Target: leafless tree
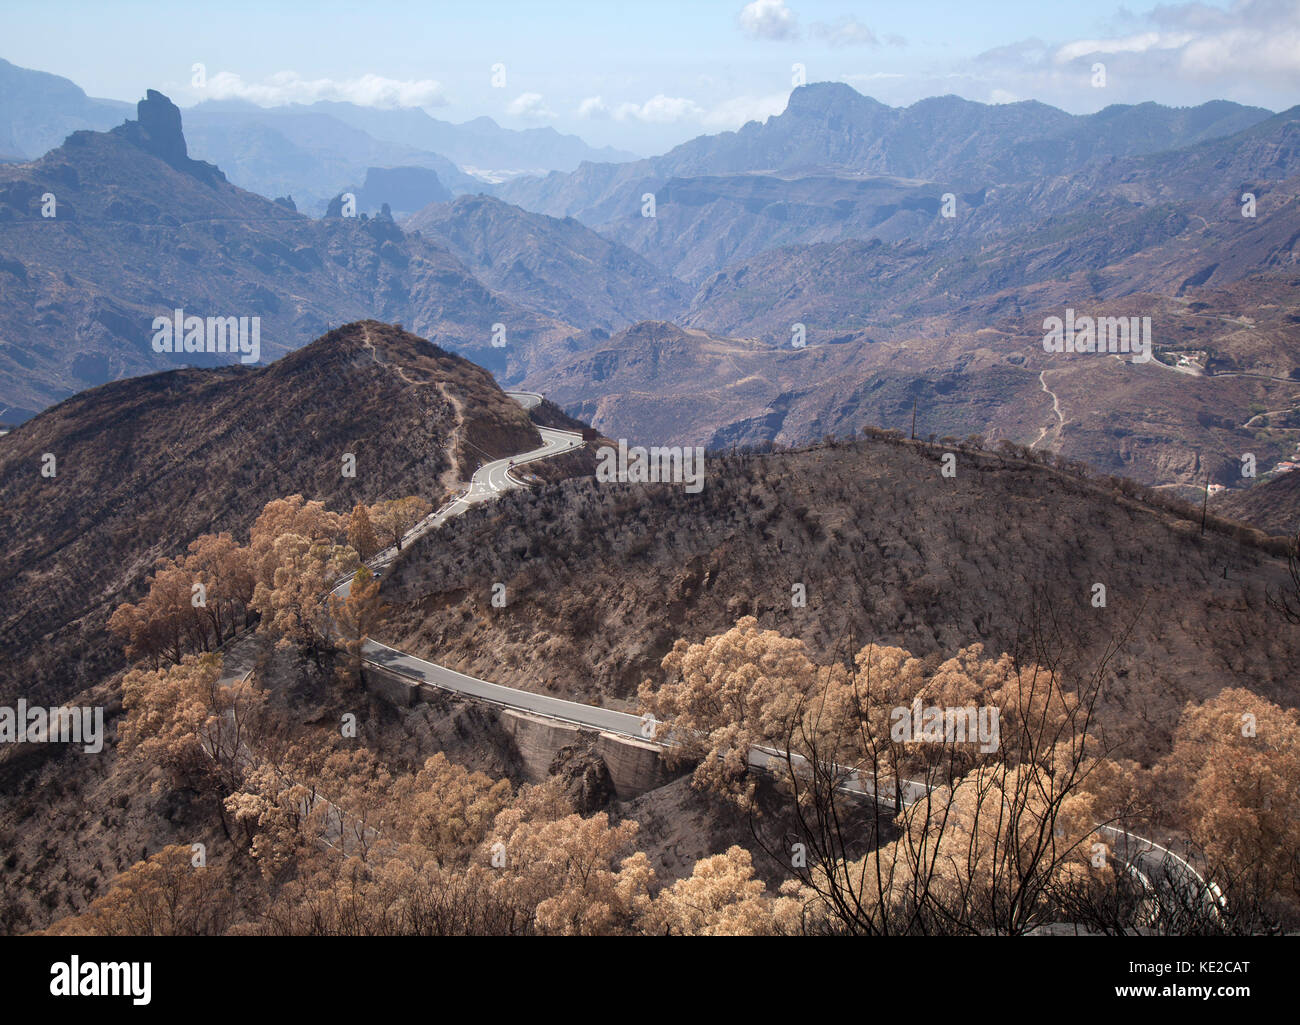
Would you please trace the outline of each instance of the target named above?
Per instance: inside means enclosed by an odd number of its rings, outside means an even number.
[[[1289,580],[1278,592],[1268,591],[1266,596],[1269,607],[1278,613],[1290,624],[1300,624],[1300,531],[1288,542],[1287,551]]]
[[[922,758],[901,758],[897,746],[868,728],[878,690],[875,681],[858,672],[851,658],[842,662],[851,681],[856,713],[842,729],[856,735],[843,737],[827,727],[814,691],[789,724],[779,782],[789,791],[790,827],[780,839],[764,835],[758,819],[750,818],[757,842],[784,867],[790,868],[826,909],[831,931],[853,934],[1019,934],[1066,918],[1079,899],[1084,836],[1076,827],[1071,837],[1062,827],[1066,805],[1086,788],[1103,748],[1094,720],[1107,668],[1123,640],[1108,644],[1087,675],[1070,686],[1063,641],[1050,614],[1030,616],[1022,652],[1015,657],[1016,693],[996,756],[973,758],[968,748],[944,740]],[[802,843],[807,858],[791,860],[790,850]],[[892,844],[891,857],[864,856]],[[1120,902],[1112,918],[1131,911]],[[851,762],[843,755],[851,749],[861,754]]]

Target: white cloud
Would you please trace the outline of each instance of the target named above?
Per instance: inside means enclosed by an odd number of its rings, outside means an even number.
[[[703,114],[700,119],[706,126],[722,129],[737,128],[750,121],[764,121],[769,117],[782,113],[787,106],[788,94],[781,93],[762,97],[740,97],[720,103]]]
[[[1141,54],[1154,50],[1170,50],[1182,47],[1192,40],[1193,36],[1185,32],[1173,35],[1156,32],[1146,32],[1125,37],[1103,40],[1097,39],[1079,40],[1068,43],[1058,48],[1052,59],[1058,64],[1062,64],[1096,54],[1113,54],[1126,53]]]
[[[610,109],[598,96],[583,101],[579,111],[589,117],[610,116],[619,121],[637,121],[654,124],[669,124],[692,121],[713,129],[737,128],[749,121],[761,121],[784,110],[788,100],[786,92],[761,97],[743,96],[724,101],[711,107],[705,107],[688,98],[667,96],[660,94],[642,103],[624,102]]]
[[[880,72],[849,74],[842,76],[842,80],[848,84],[877,82],[882,80],[897,79],[902,79],[906,77],[902,72]]]
[[[1263,37],[1250,32],[1230,32],[1194,40],[1184,47],[1181,54],[1180,69],[1192,78],[1216,78],[1229,75],[1251,74],[1295,86],[1300,85],[1300,27]]]
[[[851,15],[845,15],[833,23],[818,22],[811,26],[812,33],[833,47],[880,46],[880,41],[871,29]]]
[[[527,120],[549,120],[555,118],[556,114],[545,105],[543,96],[539,93],[527,92],[521,94],[509,103],[506,110],[509,115]]]
[[[1161,4],[1144,15],[1128,15],[1129,32],[1108,37],[1065,40],[1053,46],[1032,38],[987,51],[976,58],[976,65],[1001,68],[1024,79],[1014,84],[1025,93],[1043,92],[1044,87],[1081,82],[1088,64],[1098,59],[1106,63],[1111,82],[1126,82],[1149,94],[1153,85],[1167,87],[1177,83],[1198,83],[1221,95],[1278,87],[1291,92],[1300,87],[1300,4],[1292,0],[1235,0],[1225,11],[1202,3]]]
[[[602,97],[594,96],[583,99],[577,110],[577,116],[583,118],[602,119],[610,117],[610,112]]]
[[[320,79],[304,79],[296,72],[284,71],[271,75],[264,83],[245,83],[238,74],[224,71],[208,78],[205,95],[215,99],[243,99],[262,106],[276,106],[291,103],[308,104],[319,101],[351,102],[360,106],[381,108],[442,106],[447,103],[440,84],[433,80],[397,80],[371,74],[348,80]]]
[[[752,0],[739,13],[738,22],[743,34],[756,39],[781,40],[798,38],[799,34],[796,15],[786,6],[784,0]]]
[[[666,124],[688,119],[698,119],[705,111],[691,99],[667,96],[660,94],[642,104],[624,102],[613,110],[613,115],[616,120],[638,120],[650,123]]]
[[[1286,17],[1270,24],[1246,24],[1229,26],[1215,32],[1199,35],[1180,50],[1180,70],[1189,77],[1196,79],[1216,79],[1226,77],[1255,77],[1293,90],[1300,86],[1300,4],[1288,6]]]
[[[1048,44],[1040,39],[1034,37],[1017,41],[988,50],[976,56],[975,61],[982,64],[1015,66],[1028,66],[1042,64],[1046,59],[1050,49]]]

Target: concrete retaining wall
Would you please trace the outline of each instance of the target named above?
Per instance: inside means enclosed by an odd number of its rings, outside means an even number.
[[[533,782],[540,782],[546,779],[555,756],[561,749],[578,742],[582,731],[575,725],[559,722],[509,709],[501,709],[500,722],[503,728],[513,739],[522,763],[526,777]]]
[[[392,704],[404,707],[412,705],[417,697],[418,686],[416,682],[378,666],[363,662],[361,673],[363,685],[368,690]]]
[[[617,798],[627,800],[664,785],[681,773],[672,774],[664,763],[662,749],[653,743],[601,731],[596,737],[594,751],[606,764]],[[576,744],[584,733],[590,736],[595,733],[573,725],[506,708],[501,714],[501,723],[514,740],[529,779],[536,781],[545,779],[556,755],[562,748]]]
[[[594,751],[606,764],[618,799],[627,800],[664,785],[681,773],[671,773],[664,762],[662,749],[653,743],[616,734],[583,729],[577,725],[495,705],[502,728],[513,738],[525,775],[530,781],[539,782],[547,778],[556,755],[562,749],[579,743],[583,736],[595,736]],[[452,694],[432,685],[419,683],[372,664],[363,664],[362,677],[367,689],[392,704],[407,708],[418,701],[437,701]]]
[[[662,748],[650,742],[609,733],[601,733],[597,740],[596,749],[605,763],[619,799],[627,799],[665,785],[684,771],[670,772],[664,761]]]

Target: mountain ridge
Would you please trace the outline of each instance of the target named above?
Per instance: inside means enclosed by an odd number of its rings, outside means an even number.
[[[271,359],[325,332],[332,325],[371,315],[406,324],[453,349],[474,352],[497,373],[518,378],[536,355],[574,335],[574,328],[521,308],[480,284],[447,250],[407,236],[390,221],[358,217],[315,220],[228,183],[219,170],[186,157],[176,106],[153,92],[141,104],[150,127],[72,134],[66,144],[31,164],[0,166],[0,273],[7,281],[0,298],[0,402],[19,420],[81,388],[131,374],[148,373],[177,360],[150,350],[153,318],[180,308],[200,317],[259,316],[262,351]],[[509,346],[492,345],[494,323],[510,324]],[[42,195],[57,196],[56,217],[42,217]],[[185,361],[210,365],[214,357],[186,355]]]
[[[757,170],[779,170],[796,162],[848,166],[856,171],[958,181],[966,188],[1062,172],[1096,155],[1128,155],[1229,134],[1273,115],[1270,111],[1217,101],[1187,111],[1158,105],[1112,108],[1095,115],[1071,115],[1040,103],[992,105],[950,97],[930,98],[900,109],[887,106],[841,83],[813,83],[793,89],[786,110],[763,123],[751,122],[736,131],[691,139],[660,156],[620,165],[585,163],[568,175],[556,171],[540,179],[523,179],[501,185],[497,195],[526,208],[557,216],[572,215],[597,228],[613,218],[614,196],[640,187],[653,192],[669,178]],[[1207,110],[1216,116],[1209,125],[1187,125],[1188,118]],[[921,124],[932,109],[945,115],[943,125]],[[1009,129],[1016,127],[1037,135],[1007,137]],[[1155,130],[1164,134],[1155,144],[1146,138]]]
[[[541,440],[527,414],[501,390],[486,370],[413,334],[370,320],[339,327],[265,367],[184,368],[113,382],[74,395],[0,438],[0,518],[10,542],[0,556],[0,652],[4,695],[61,700],[123,664],[120,648],[104,631],[112,607],[138,593],[156,558],[180,554],[191,539],[207,531],[245,532],[267,501],[299,493],[347,513],[355,503],[419,495],[437,505],[458,478],[467,478],[484,451],[500,456],[535,448]],[[55,455],[54,477],[41,476],[45,452]],[[352,476],[341,471],[347,452],[356,458]]]

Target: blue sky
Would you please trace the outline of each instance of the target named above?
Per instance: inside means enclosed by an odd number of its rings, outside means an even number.
[[[498,0],[275,3],[238,0],[201,4],[5,0],[3,57],[17,64],[67,76],[94,95],[134,101],[149,87],[161,89],[184,107],[208,97],[244,97],[264,104],[321,98],[422,106],[435,116],[457,122],[485,114],[512,128],[545,125],[641,153],[658,152],[693,135],[727,129],[783,110],[797,62],[809,81],[839,80],[894,106],[949,92],[989,103],[1035,98],[1074,112],[1151,99],[1181,106],[1223,97],[1280,109],[1300,103],[1300,0],[1220,0],[1216,2],[1119,5],[1012,0],[981,2],[846,3],[835,0],[705,0],[652,3]],[[193,63],[202,62],[208,78],[202,90],[191,85]],[[1095,88],[1091,68],[1106,64],[1106,85]],[[505,65],[505,85],[494,88],[491,68]]]

